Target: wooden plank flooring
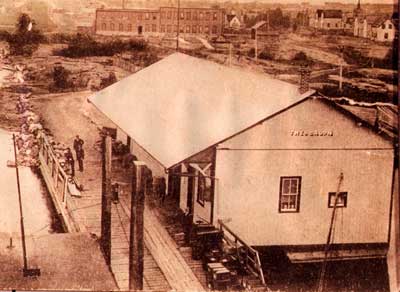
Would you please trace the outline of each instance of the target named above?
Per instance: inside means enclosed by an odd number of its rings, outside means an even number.
[[[101,177],[97,174],[101,173],[101,168],[99,154],[98,155],[92,151],[87,151],[98,158],[98,160],[85,160],[85,169],[83,173],[76,171],[77,180],[85,187],[81,198],[74,197],[70,198],[73,207],[70,212],[81,229],[94,234],[100,238],[101,232]],[[112,217],[112,248],[111,269],[115,277],[117,283],[120,290],[128,290],[129,263],[128,265],[129,248],[127,238],[129,238],[129,219],[119,206],[113,204]],[[165,291],[172,289],[153,256],[146,247],[144,255],[144,290]],[[118,210],[123,222],[124,230],[120,225],[117,211]]]
[[[146,203],[144,214],[144,235],[145,245],[153,256],[157,264],[163,272],[172,289],[179,291],[204,291],[203,285],[199,281],[185,260],[180,253],[177,245],[171,237],[148,205]],[[130,197],[126,195],[120,198],[121,205],[126,217],[128,217],[130,213]]]

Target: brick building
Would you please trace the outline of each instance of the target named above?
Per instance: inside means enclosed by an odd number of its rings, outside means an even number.
[[[178,27],[178,9],[174,7],[162,7],[159,9],[99,9],[96,11],[95,30],[96,34],[107,35],[135,35],[150,34],[154,35],[171,34],[176,34]],[[180,33],[185,34],[220,35],[222,32],[225,16],[224,10],[215,8],[179,8],[179,25]]]

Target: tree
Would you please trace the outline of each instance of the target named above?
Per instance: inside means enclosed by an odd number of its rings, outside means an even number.
[[[298,65],[303,66],[310,66],[314,64],[313,60],[307,56],[304,52],[300,51],[301,52],[297,52],[292,59],[292,62]]]
[[[100,89],[102,89],[111,85],[116,82],[117,82],[117,80],[116,76],[114,72],[110,72],[108,77],[104,78],[102,78],[100,85]]]
[[[70,82],[69,84],[68,78],[70,74],[70,72],[60,65],[56,65],[58,66],[55,66],[53,72],[53,76],[54,86],[59,89],[64,89],[68,87],[69,87]]]
[[[15,33],[9,34],[7,37],[7,41],[9,45],[10,49],[10,54],[15,55],[21,55],[30,56],[38,48],[39,44],[45,40],[44,36],[36,27],[35,22],[31,19],[29,15],[25,14],[21,14],[18,19],[18,21],[16,24],[16,29]]]

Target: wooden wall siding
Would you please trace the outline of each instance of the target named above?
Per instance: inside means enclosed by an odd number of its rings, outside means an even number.
[[[348,193],[347,207],[339,210],[337,214],[336,230],[334,238],[334,243],[354,243],[387,242],[393,165],[393,151],[391,143],[385,140],[368,129],[359,126],[351,119],[318,100],[309,100],[221,144],[217,152],[216,165],[216,175],[219,179],[218,194],[216,195],[217,219],[231,219],[229,226],[252,245],[292,245],[325,244],[331,212],[328,206],[328,192],[336,192],[339,174],[343,171],[344,179],[341,190]],[[278,213],[280,176],[302,176],[300,208],[299,213]],[[334,136],[291,136],[293,130],[309,133],[315,131],[332,131]],[[341,148],[352,149],[346,151]]]

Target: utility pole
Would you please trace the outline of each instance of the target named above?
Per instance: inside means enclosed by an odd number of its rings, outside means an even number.
[[[28,268],[28,264],[26,246],[25,236],[24,221],[22,203],[19,174],[18,164],[17,157],[17,151],[16,147],[15,134],[13,134],[13,145],[14,149],[15,167],[16,169],[17,187],[19,203],[20,219],[21,239],[22,243],[23,259],[23,275],[24,277],[33,276],[40,276],[40,269],[36,268],[37,269],[30,269]],[[10,241],[10,246],[12,246],[12,241]]]
[[[232,66],[232,44],[230,41],[229,46],[229,66]]]
[[[177,53],[179,50],[179,40],[180,26],[179,28],[180,24],[180,0],[178,0],[177,15],[177,34],[176,49]]]
[[[318,284],[317,292],[323,292],[324,290],[324,286],[326,270],[329,251],[330,251],[330,247],[332,243],[332,237],[335,221],[335,217],[337,208],[338,200],[340,193],[341,185],[343,181],[344,177],[343,173],[340,173],[339,178],[339,180],[337,190],[334,197],[334,204],[332,212],[327,241],[326,245],[325,246],[324,257],[324,261],[322,262],[322,266],[319,279]]]
[[[343,55],[344,57],[343,52],[343,48],[344,47],[340,46],[341,58],[339,61],[340,65],[339,70],[339,91],[342,92],[343,86]]]
[[[258,38],[257,34],[258,32],[256,27],[255,32],[255,62],[258,63]]]
[[[110,265],[111,263],[111,173],[112,145],[111,136],[105,135],[102,139],[102,184],[101,217],[101,245],[104,256],[107,264]]]

